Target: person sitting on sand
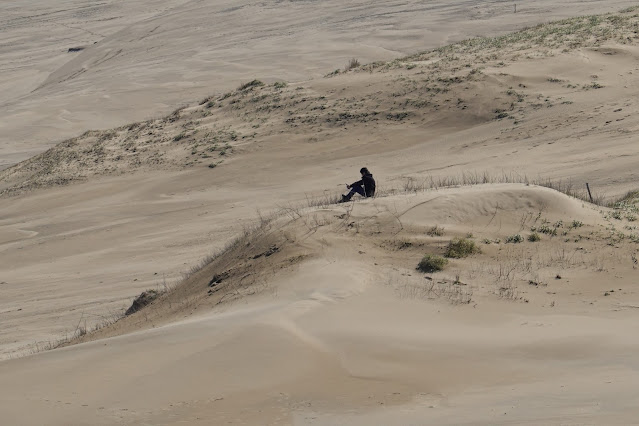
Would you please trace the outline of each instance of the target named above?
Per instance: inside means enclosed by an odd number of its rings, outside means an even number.
[[[369,198],[374,196],[376,187],[376,184],[373,176],[366,167],[359,170],[363,179],[346,186],[351,191],[346,195],[342,195],[340,202],[345,202],[349,201],[355,193],[357,193],[364,197]]]

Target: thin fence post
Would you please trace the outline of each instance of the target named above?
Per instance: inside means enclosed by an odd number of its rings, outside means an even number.
[[[589,185],[589,183],[586,183],[586,186],[590,200],[591,203],[595,203],[593,201],[593,199]]]

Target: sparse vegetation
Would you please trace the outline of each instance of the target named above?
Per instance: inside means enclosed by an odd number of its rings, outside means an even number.
[[[161,293],[159,291],[151,289],[143,292],[136,298],[135,298],[130,307],[126,310],[125,315],[130,315],[138,311],[153,302],[156,298],[160,296]]]
[[[474,254],[481,253],[481,249],[478,247],[474,241],[466,238],[454,238],[449,244],[446,249],[445,253],[445,257],[450,258],[464,258]]]
[[[506,237],[505,242],[508,243],[516,244],[520,243],[524,241],[523,237],[519,234],[515,234],[517,235],[513,235]]]
[[[537,242],[541,240],[541,238],[539,234],[535,232],[529,234],[527,239],[528,239],[529,242]]]
[[[348,62],[344,69],[345,72],[360,67],[361,64],[360,64],[359,60],[355,58],[351,58]]]
[[[243,84],[238,87],[238,91],[245,91],[253,89],[257,87],[265,86],[263,82],[259,80],[253,80],[251,81]]]
[[[431,227],[426,231],[426,234],[432,237],[439,236],[443,236],[444,234],[444,228],[441,227],[437,225],[435,225]]]
[[[437,272],[443,270],[448,263],[448,259],[438,255],[426,254],[418,264],[417,269],[421,271],[426,273],[430,273]]]

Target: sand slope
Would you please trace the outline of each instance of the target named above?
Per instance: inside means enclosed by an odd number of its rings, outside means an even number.
[[[244,423],[255,424],[511,424],[566,424],[627,424],[636,414],[634,383],[638,369],[633,355],[639,343],[634,335],[637,299],[631,253],[637,253],[636,245],[625,240],[612,242],[608,231],[609,221],[596,209],[547,189],[522,185],[490,185],[376,199],[349,206],[303,210],[265,225],[153,305],[104,330],[91,338],[141,331],[0,363],[3,384],[0,405],[4,418],[13,424],[179,424]],[[425,275],[413,269],[424,252],[441,253],[450,238],[472,232],[484,253],[453,261],[444,272]],[[505,244],[502,239],[515,232],[527,235],[531,226],[561,221],[558,236],[531,243]],[[443,235],[427,235],[434,224],[443,227]],[[211,276],[226,276],[211,288]],[[479,241],[499,238],[501,243],[484,244]],[[576,228],[569,227],[571,220],[584,223]],[[516,293],[502,291],[512,284]]]
[[[624,43],[579,39],[586,45],[570,47],[571,38],[554,47],[543,45],[522,50],[538,29],[506,47],[496,45],[497,39],[483,46],[463,45],[389,63],[381,63],[328,78],[280,87],[270,85],[251,87],[204,99],[170,116],[102,132],[91,132],[62,144],[44,154],[0,173],[0,188],[5,189],[0,233],[4,298],[0,303],[4,323],[1,349],[6,356],[32,344],[41,345],[75,331],[79,323],[90,326],[118,314],[141,290],[173,283],[195,263],[221,246],[258,215],[312,198],[336,195],[364,163],[377,176],[381,191],[417,188],[446,177],[488,172],[489,178],[548,178],[570,182],[583,194],[586,181],[597,194],[615,195],[636,188],[636,153],[633,134],[638,125],[635,86],[637,49],[632,39]],[[616,36],[632,30],[632,17],[625,26],[606,34]],[[606,30],[606,20],[593,28]],[[475,62],[481,70],[472,73]]]
[[[54,29],[91,16],[92,24],[73,39],[89,46],[67,62],[56,55],[42,56],[44,73],[23,76],[11,63],[8,71],[22,83],[10,86],[3,130],[21,147],[6,145],[15,158],[42,149],[36,129],[23,126],[27,122],[75,134],[97,117],[109,130],[90,131],[54,146],[51,150],[0,172],[0,358],[0,415],[7,424],[578,424],[632,424],[637,415],[636,271],[638,266],[637,193],[612,208],[599,207],[525,181],[562,180],[562,189],[582,195],[587,181],[599,195],[618,196],[636,188],[637,70],[639,17],[635,10],[612,16],[571,20],[497,38],[474,40],[388,62],[378,62],[324,77],[319,76],[344,63],[353,33],[340,32],[344,25],[376,43],[357,49],[376,58],[404,53],[384,41],[424,43],[423,16],[446,19],[436,38],[460,37],[489,21],[495,31],[538,18],[560,6],[563,13],[612,7],[615,2],[549,4],[538,0],[516,15],[502,12],[509,2],[373,3],[366,10],[356,3],[298,3],[230,4],[166,1],[150,12],[145,3],[91,5],[70,1],[64,13],[50,11],[28,19],[43,23],[59,47]],[[449,261],[444,271],[427,275],[414,269],[424,254],[442,255],[453,238],[468,238],[482,253]],[[366,164],[379,180],[378,198],[339,206],[331,202]],[[194,36],[214,45],[221,35],[206,29],[222,17],[229,63],[217,64],[214,50],[187,50]],[[146,289],[169,290],[147,307],[93,333],[84,332],[119,317],[135,295]],[[20,37],[31,37],[32,26],[19,10],[5,4],[2,25],[21,36],[0,48],[10,50]],[[305,64],[278,46],[286,38],[315,48],[304,51]],[[259,12],[272,17],[246,33],[235,22],[256,20]],[[31,354],[57,345],[60,338],[80,335],[77,345]],[[177,106],[187,95],[189,104],[169,115],[130,123]],[[253,78],[257,69],[269,69],[260,83],[238,87]],[[16,130],[27,131],[34,144],[25,149]],[[245,49],[261,53],[253,63],[243,63]],[[24,51],[39,53],[36,32]],[[94,89],[105,95],[92,110],[85,101],[96,98]],[[334,50],[346,53],[331,67]],[[283,76],[300,81],[276,84]],[[212,62],[224,71],[211,74]],[[70,117],[59,108],[76,108]]]
[[[176,0],[125,2],[110,0],[98,3],[85,0],[68,0],[52,4],[42,0],[22,0],[19,5],[8,3],[0,6],[0,33],[3,41],[0,47],[0,169],[14,164],[38,153],[60,141],[91,129],[105,129],[166,114],[181,104],[216,92],[221,93],[253,78],[295,80],[307,80],[343,66],[354,55],[364,62],[389,59],[473,36],[496,34],[540,22],[588,13],[612,12],[634,4],[630,1],[564,2],[560,4],[546,0],[529,1],[514,15],[512,3],[496,1],[432,1],[425,4],[419,1],[295,2],[261,2],[218,0],[211,2]],[[72,47],[85,47],[81,52],[67,53]]]

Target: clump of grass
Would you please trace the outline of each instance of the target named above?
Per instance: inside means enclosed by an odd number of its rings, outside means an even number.
[[[437,225],[435,225],[427,230],[426,233],[428,235],[432,237],[437,236],[443,236],[444,234],[444,228],[441,227]]]
[[[177,142],[178,141],[179,141],[185,137],[186,136],[184,132],[183,132],[179,134],[174,137],[173,140]]]
[[[541,238],[539,234],[535,232],[529,234],[527,239],[528,239],[529,242],[537,242],[541,240]]]
[[[573,220],[571,224],[569,225],[569,229],[574,229],[579,228],[583,226],[583,222],[577,220]]]
[[[429,273],[435,272],[443,270],[448,263],[448,259],[438,255],[426,254],[419,263],[417,269],[422,272]]]
[[[255,88],[256,87],[264,86],[264,83],[261,81],[256,79],[241,85],[238,89],[240,91],[244,91]]]
[[[509,114],[506,112],[500,109],[495,110],[495,112],[496,116],[494,117],[499,120],[505,118],[509,117]]]
[[[352,69],[357,68],[361,65],[358,59],[354,58],[351,58],[347,64],[344,69],[344,71],[348,71]]]
[[[535,232],[536,231],[540,233],[545,234],[552,236],[556,236],[557,234],[557,228],[551,228],[547,225],[545,224],[537,228],[531,228],[531,231]]]
[[[600,84],[596,82],[592,82],[591,84],[585,85],[582,86],[584,90],[595,89],[600,89],[605,87]]]
[[[517,235],[512,235],[507,237],[505,241],[507,242],[505,243],[511,243],[515,244],[520,243],[524,241],[523,237],[519,234],[515,234]]]
[[[477,253],[481,253],[481,249],[475,244],[475,242],[466,238],[456,238],[450,242],[447,248],[445,253],[445,257],[452,258],[464,258]]]
[[[281,89],[286,87],[289,85],[285,82],[282,82],[278,81],[273,84],[274,88],[279,89]]]

